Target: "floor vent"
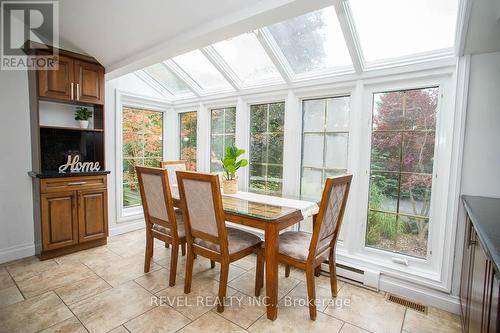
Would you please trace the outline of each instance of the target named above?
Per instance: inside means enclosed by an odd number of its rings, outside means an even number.
[[[389,301],[409,308],[422,313],[427,314],[427,306],[417,303],[389,293],[387,293],[386,298]]]

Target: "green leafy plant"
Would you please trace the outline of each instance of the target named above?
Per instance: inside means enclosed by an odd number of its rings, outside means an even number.
[[[226,153],[223,159],[221,160],[225,174],[224,175],[227,180],[234,180],[236,172],[239,168],[244,167],[248,165],[248,159],[241,159],[238,161],[236,159],[245,153],[245,149],[239,149],[233,145],[226,147]]]
[[[90,111],[85,107],[77,107],[76,109],[75,116],[75,120],[80,120],[85,121],[92,117],[92,112]]]

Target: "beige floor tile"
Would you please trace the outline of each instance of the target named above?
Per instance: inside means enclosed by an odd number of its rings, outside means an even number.
[[[327,288],[330,289],[330,279],[328,275],[322,275],[318,277],[315,277],[315,282],[317,287]],[[303,281],[306,281],[305,271],[292,267],[291,266],[290,273],[290,277]],[[337,283],[338,291],[343,287],[345,283],[344,282],[337,279]],[[284,275],[284,266],[280,264],[279,273],[280,275]],[[328,274],[330,273],[326,273],[324,274]]]
[[[106,291],[95,296],[70,305],[72,311],[90,332],[106,332],[124,323],[149,310],[153,307],[151,304],[151,297],[153,296],[133,281],[120,285],[120,286]]]
[[[106,265],[107,263],[122,259],[122,257],[115,253],[106,249],[104,252],[84,254],[75,257],[82,263],[91,268],[97,266],[102,265]]]
[[[158,333],[166,333],[175,332],[191,322],[190,320],[172,308],[166,305],[157,307],[143,314],[124,324],[124,325],[130,332],[135,333],[153,332]]]
[[[170,271],[162,267],[161,269],[148,273],[134,280],[150,292],[155,293],[169,287]],[[184,275],[178,272],[176,276],[176,284],[180,284],[184,282]]]
[[[66,320],[57,324],[46,329],[39,333],[87,333],[87,331],[77,318],[73,316],[73,317]]]
[[[17,287],[13,285],[13,287],[2,289],[0,291],[0,307],[2,307],[10,305],[24,300],[24,298]]]
[[[290,292],[284,298],[288,304],[294,304],[298,306],[304,306],[308,307],[308,300],[307,287],[306,282],[302,281]],[[326,289],[326,288],[316,286],[315,290],[316,292],[316,306],[318,311],[324,311],[327,307],[327,306],[336,300],[332,297],[330,288]]]
[[[282,301],[278,310],[278,318],[274,321],[268,320],[266,316],[263,316],[248,329],[251,332],[264,332],[269,333],[276,332],[299,333],[306,332],[335,333],[339,332],[343,324],[341,320],[328,316],[320,312],[317,313],[317,317],[315,321],[310,321],[309,312],[305,307],[300,307],[284,306]]]
[[[405,308],[399,305],[386,301],[382,294],[370,291],[360,287],[347,284],[339,291],[335,305],[329,305],[325,311],[325,313],[362,328],[375,333],[382,332],[387,333],[400,332],[404,318]],[[391,319],[387,321],[387,314],[391,314]]]
[[[15,286],[15,284],[13,280],[10,275],[6,269],[2,267],[1,269],[0,267],[0,290],[7,288],[9,288]]]
[[[253,254],[239,260],[232,263],[233,265],[237,266],[246,270],[250,270],[256,267],[256,259],[257,259],[255,254]]]
[[[96,295],[112,287],[101,278],[94,274],[92,276],[82,280],[72,283],[66,285],[60,288],[54,290],[65,303],[69,305],[82,300]]]
[[[429,307],[427,315],[410,309],[407,310],[403,326],[403,329],[409,333],[432,333],[457,332],[457,333],[461,332],[461,324],[459,316],[433,307]]]
[[[184,294],[184,284],[177,284],[176,286],[165,289],[156,294],[159,298],[158,301],[163,305],[165,304],[171,306],[185,316],[192,320],[197,318],[209,311],[216,305],[219,285],[218,281],[209,278],[199,277],[193,277],[192,285],[190,294]],[[227,287],[226,296],[231,296],[236,293],[236,290],[229,287]]]
[[[47,270],[53,269],[58,266],[57,262],[53,260],[47,260],[41,261],[36,257],[29,257],[13,262],[6,265],[7,270],[15,281],[21,281],[31,277],[40,273]]]
[[[111,285],[113,286],[117,286],[123,283],[131,281],[145,274],[144,271],[144,256],[135,256],[133,257],[116,259],[108,262],[95,264],[89,264],[89,267],[98,275]],[[152,261],[150,271],[161,269],[161,266]]]
[[[213,269],[208,269],[201,272],[197,273],[198,276],[202,276],[212,278],[218,281],[220,280],[220,265],[216,262],[216,267]],[[228,281],[231,281],[238,277],[247,272],[248,271],[237,266],[231,264],[229,270]]]
[[[30,298],[39,295],[43,293],[63,286],[95,275],[89,268],[79,263],[63,263],[40,273],[21,280],[15,279],[18,286],[21,291],[26,298]]]
[[[48,292],[40,296],[0,308],[0,327],[3,332],[13,333],[17,332],[24,333],[36,332],[52,326],[74,316],[71,312],[54,292]]]
[[[91,260],[96,258],[103,257],[107,254],[112,253],[106,247],[105,245],[93,248],[72,253],[62,256],[53,259],[59,264],[63,263],[72,262],[82,262],[86,259]]]
[[[219,315],[242,327],[246,329],[247,328],[266,312],[266,308],[262,299],[255,298],[238,292],[230,297],[225,304],[224,312],[218,314]],[[216,309],[211,310],[216,312]]]
[[[251,270],[246,273],[236,278],[228,283],[228,285],[237,290],[251,296],[255,295],[255,270]],[[300,281],[290,277],[286,279],[284,276],[280,276],[278,282],[278,298],[280,299],[290,292]],[[261,296],[265,296],[265,284],[263,290],[262,288]],[[264,280],[265,282],[265,275]]]
[[[109,333],[131,333],[122,325],[108,332]]]
[[[348,323],[344,323],[344,324],[340,332],[341,333],[369,333],[369,332],[356,326],[352,325]]]
[[[234,333],[247,332],[233,323],[212,312],[209,312],[199,318],[179,331],[179,333],[193,333],[206,332],[229,333]]]

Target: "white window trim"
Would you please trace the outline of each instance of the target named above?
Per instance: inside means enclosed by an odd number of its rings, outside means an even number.
[[[197,123],[196,152],[196,159],[197,171],[200,171],[198,167],[199,162],[198,141],[198,131],[199,127],[198,122],[198,117],[200,113],[199,110],[199,105],[186,106],[183,108],[174,110],[177,119],[172,132],[176,133],[178,143],[174,143],[173,146],[177,146],[179,148],[175,152],[176,156],[171,159],[176,160],[181,160],[181,149],[180,145],[181,125],[180,118],[183,113],[195,112],[197,116]]]
[[[172,143],[168,140],[168,136],[167,124],[169,124],[169,115],[174,114],[171,103],[165,101],[144,96],[116,89],[115,96],[116,100],[115,109],[116,118],[115,123],[115,194],[117,223],[128,222],[142,218],[143,216],[142,206],[139,206],[127,208],[123,207],[123,188],[122,184],[123,178],[122,162],[123,156],[123,143],[122,139],[123,135],[122,131],[123,111],[124,106],[132,107],[161,112],[164,112],[163,121],[163,136],[164,140],[163,149],[163,157],[167,156],[167,152],[179,144],[177,143]]]

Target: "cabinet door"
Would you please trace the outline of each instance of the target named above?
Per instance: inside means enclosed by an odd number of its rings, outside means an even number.
[[[498,277],[494,274],[492,281],[490,301],[489,318],[489,323],[488,332],[498,332],[500,329],[499,321],[500,319],[499,313],[500,309],[499,305],[500,291],[500,281]]]
[[[462,269],[460,285],[460,298],[462,319],[462,323],[465,332],[468,328],[468,322],[470,306],[470,291],[472,255],[471,237],[472,235],[472,224],[467,216],[466,222],[462,263]]]
[[[78,205],[79,227],[79,242],[85,242],[103,238],[107,236],[108,229],[107,224],[107,189],[95,189],[93,190],[78,191]]]
[[[488,276],[488,270],[489,266],[487,257],[478,240],[477,239],[477,235],[474,235],[473,242],[474,247],[472,275],[472,280],[470,288],[470,309],[469,328],[468,332],[473,333],[482,332],[485,311],[484,310],[486,284]]]
[[[39,96],[54,99],[69,101],[73,100],[74,96],[72,88],[73,88],[74,76],[74,59],[63,56],[59,56],[58,66],[58,70],[38,70],[38,82]]]
[[[70,192],[59,192],[51,194],[43,194],[41,197],[42,242],[43,250],[51,250],[73,245],[78,243],[78,227],[77,204],[76,192],[72,191]]]
[[[75,61],[75,66],[76,100],[87,103],[98,104],[104,104],[104,71],[103,67],[97,64],[80,61]]]

